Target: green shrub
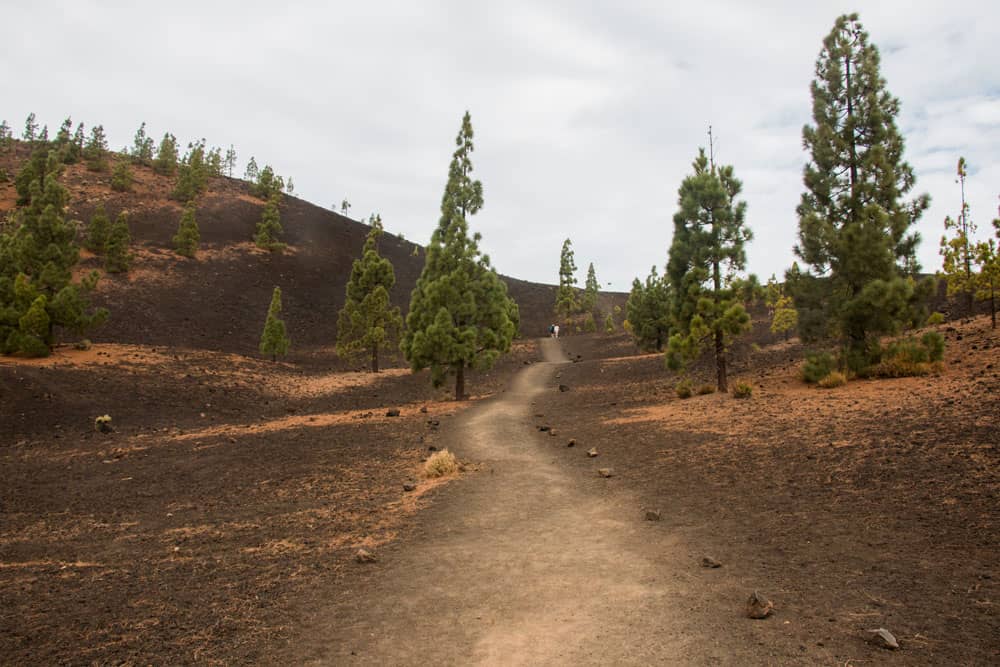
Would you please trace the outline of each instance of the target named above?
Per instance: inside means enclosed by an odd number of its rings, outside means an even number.
[[[733,395],[734,398],[743,399],[752,397],[753,387],[749,382],[741,381],[734,382]]]
[[[714,393],[716,389],[715,385],[707,383],[699,386],[696,393],[699,395],[706,395]]]
[[[593,313],[588,313],[585,318],[584,324],[584,328],[587,333],[593,333],[597,331],[597,325]]]
[[[944,323],[945,318],[943,314],[939,312],[934,312],[928,317],[927,321],[927,325],[938,325]]]
[[[842,373],[838,371],[831,371],[828,375],[823,378],[817,383],[820,388],[829,389],[845,385],[847,382],[847,377]]]
[[[807,355],[801,370],[804,381],[808,383],[815,383],[826,377],[834,370],[836,365],[834,357],[828,352],[820,352]]]
[[[938,331],[925,332],[921,339],[908,338],[892,342],[884,351],[880,362],[869,371],[872,376],[894,378],[926,375],[940,371],[944,353],[944,338]]]
[[[615,325],[613,317],[611,314],[607,314],[604,325],[606,334],[613,334],[615,331]]]
[[[690,398],[693,394],[692,382],[686,378],[678,382],[675,388],[675,392],[679,399],[684,399]]]

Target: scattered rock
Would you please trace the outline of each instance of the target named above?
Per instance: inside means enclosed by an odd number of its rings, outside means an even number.
[[[391,409],[386,412],[386,417],[399,417],[400,415],[400,410],[398,409]]]
[[[746,616],[752,619],[764,619],[773,613],[773,603],[755,590],[748,599],[746,607]]]
[[[609,478],[613,476],[613,472],[611,468],[601,468],[597,470],[599,476],[603,478]]]
[[[870,642],[881,648],[889,650],[898,650],[900,646],[897,640],[891,632],[884,628],[879,628],[868,631],[871,636],[869,639]]]
[[[701,561],[701,566],[707,568],[711,568],[713,569],[722,567],[722,563],[709,556],[704,556]]]
[[[559,386],[559,391],[561,392],[565,392],[569,391],[569,387],[567,385],[561,384]]]
[[[646,510],[645,515],[645,519],[648,521],[660,521],[662,517],[661,510]]]
[[[575,439],[570,439],[567,443],[566,447],[573,447],[577,444],[576,443]]]
[[[439,420],[427,420],[427,424],[433,428],[434,428],[438,427],[440,423]]]
[[[590,448],[587,452],[588,457],[593,458],[598,456],[598,451],[596,447]]]
[[[420,412],[424,414],[425,414],[429,411],[428,410],[427,406],[423,406],[420,408]]]
[[[407,482],[403,484],[403,490],[406,492],[411,492],[416,490],[416,484],[411,482]]]
[[[431,452],[437,451],[437,447],[433,445],[429,445],[427,449]]]
[[[556,436],[558,435],[558,431],[555,429],[550,429],[548,432],[550,436]]]
[[[551,430],[551,427],[547,425],[542,425],[537,427],[540,432],[546,432]]]
[[[355,558],[358,563],[373,563],[377,561],[377,559],[375,555],[362,548],[357,551]]]

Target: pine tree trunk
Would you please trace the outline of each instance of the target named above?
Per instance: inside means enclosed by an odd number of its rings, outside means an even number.
[[[465,386],[464,369],[464,363],[457,364],[456,370],[455,401],[463,401],[465,397],[464,384]]]
[[[717,384],[719,393],[724,393],[728,392],[727,381],[726,360],[723,333],[720,331],[715,331],[715,355],[717,370]]]
[[[371,373],[379,373],[378,349],[377,345],[373,345],[371,349]]]

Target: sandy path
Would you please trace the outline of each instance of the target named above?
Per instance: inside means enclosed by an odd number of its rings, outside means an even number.
[[[660,525],[643,521],[640,507],[600,498],[590,485],[580,483],[545,453],[554,443],[535,429],[531,403],[564,359],[557,340],[542,341],[546,361],[523,370],[506,394],[464,415],[451,446],[463,460],[483,463],[483,469],[452,485],[424,515],[418,535],[384,556],[373,584],[363,592],[344,591],[347,601],[326,611],[303,647],[311,664],[483,664],[490,665],[699,663],[675,614],[678,548]]]

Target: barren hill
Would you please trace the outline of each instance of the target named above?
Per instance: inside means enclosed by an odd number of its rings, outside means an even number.
[[[131,192],[119,193],[110,188],[110,173],[94,173],[79,163],[66,168],[61,180],[72,196],[66,218],[81,220],[81,231],[97,206],[103,202],[110,219],[127,210],[136,258],[129,275],[103,277],[94,301],[111,309],[110,321],[89,335],[96,342],[178,346],[247,354],[255,353],[273,286],[282,287],[285,317],[293,343],[292,359],[327,357],[336,337],[336,315],[341,307],[353,260],[359,257],[369,226],[291,196],[282,196],[281,218],[287,250],[273,254],[256,248],[251,240],[265,202],[251,195],[246,181],[225,177],[210,179],[208,191],[199,198],[196,215],[203,239],[197,259],[188,260],[173,253],[172,243],[183,205],[169,198],[174,179],[155,174],[150,168],[132,165],[134,180]],[[406,312],[410,294],[424,264],[424,248],[392,234],[390,219],[379,249],[394,264],[397,282],[390,298]],[[521,336],[541,335],[550,323],[555,287],[503,277],[521,312]],[[13,176],[29,155],[29,147],[19,143],[12,155],[0,155],[0,167]],[[0,183],[0,218],[14,207],[16,196],[13,182]],[[84,270],[101,267],[101,259],[83,252],[80,268]],[[625,294],[602,295],[605,305],[624,304]]]

